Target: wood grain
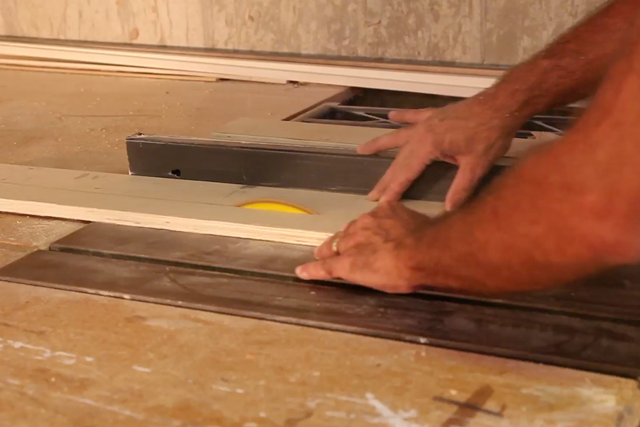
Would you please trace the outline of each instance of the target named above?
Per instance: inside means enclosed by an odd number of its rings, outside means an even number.
[[[0,354],[0,420],[8,426],[57,427],[96,425],[138,427],[142,424],[240,427],[252,422],[260,426],[285,426],[307,416],[306,424],[327,427],[370,427],[372,419],[388,420],[424,426],[444,426],[460,410],[454,404],[433,400],[439,396],[463,402],[483,403],[472,398],[489,384],[493,391],[481,409],[503,413],[503,419],[468,411],[454,422],[467,422],[469,427],[496,427],[496,422],[510,427],[582,427],[586,426],[637,427],[640,420],[640,391],[635,380],[401,342],[226,315],[5,282],[0,282],[1,339],[4,346]],[[8,340],[25,345],[19,349],[7,344]]]

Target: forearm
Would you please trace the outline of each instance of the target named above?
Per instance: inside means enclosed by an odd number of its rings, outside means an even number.
[[[573,178],[566,177],[575,166],[575,160],[570,157],[579,151],[568,146],[578,144],[566,140],[533,157],[491,189],[489,193],[457,212],[445,217],[426,228],[412,268],[420,278],[414,282],[482,293],[524,291],[552,287],[630,261],[630,243],[624,240],[630,235],[630,222],[613,215],[619,201],[611,198],[607,194],[615,194],[615,188],[591,188],[578,180],[590,174],[583,170]]]
[[[530,290],[553,286],[618,265],[640,261],[640,180],[637,173],[640,160],[640,134],[640,95],[640,24],[635,24],[624,56],[610,71],[587,112],[572,131],[559,143],[539,151],[499,178],[484,194],[459,211],[443,217],[425,229],[412,266],[417,277],[416,282],[482,292]]]
[[[479,97],[490,99],[492,105],[506,114],[511,115],[516,122],[522,122],[532,115],[556,106],[565,105],[585,98],[592,95],[618,54],[633,23],[633,17],[637,16],[640,9],[640,2],[636,0],[618,0],[611,3],[567,32],[549,46],[529,60],[511,69],[495,86],[480,94]]]

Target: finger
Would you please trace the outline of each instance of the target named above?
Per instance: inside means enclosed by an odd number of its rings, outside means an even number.
[[[433,109],[410,109],[408,110],[401,110],[393,111],[389,113],[389,119],[396,122],[405,123],[417,123],[425,120],[433,114]]]
[[[461,161],[459,169],[447,194],[445,201],[445,210],[450,211],[456,209],[462,205],[470,196],[473,192],[482,178],[490,166],[485,162],[469,160],[467,161]]]
[[[425,159],[424,156],[416,155],[413,150],[403,150],[396,158],[383,177],[369,195],[369,199],[375,201],[397,201],[413,182],[435,158],[431,155]]]
[[[333,248],[333,242],[338,236],[342,236],[349,231],[348,230],[352,228],[356,221],[354,220],[347,223],[342,227],[341,231],[328,238],[328,239],[319,246],[314,249],[314,255],[316,259],[322,259],[331,256],[335,255]]]
[[[396,148],[403,146],[408,140],[408,129],[400,129],[369,141],[359,146],[357,150],[359,154],[366,155],[374,154],[379,152]]]
[[[342,257],[334,257],[313,262],[300,266],[296,270],[296,274],[300,279],[307,280],[326,280],[342,278],[346,269],[347,259]]]
[[[338,239],[342,236],[343,232],[338,232],[333,235],[326,240],[319,246],[314,250],[314,255],[316,259],[324,259],[336,255],[333,249],[333,242]]]
[[[341,232],[336,234],[327,240],[314,251],[315,259],[321,260],[330,258],[347,252],[359,238],[357,234],[346,234]],[[337,244],[333,245],[337,238],[338,239]]]
[[[343,233],[347,233],[350,228],[352,228],[356,221],[354,220],[353,220],[343,226],[341,230]]]
[[[400,202],[385,200],[379,202],[377,206],[372,211],[368,213],[369,216],[375,219],[383,218],[387,217],[390,211],[392,211],[395,206],[395,204]]]

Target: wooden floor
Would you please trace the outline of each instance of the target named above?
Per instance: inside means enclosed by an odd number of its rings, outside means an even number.
[[[155,305],[0,282],[0,424],[18,426],[142,425],[247,427],[266,426],[388,426],[392,427],[585,426],[637,427],[640,421],[640,392],[635,381],[346,334]],[[243,116],[280,119],[336,93],[337,89],[236,83],[196,83],[30,73],[0,72],[0,162],[110,172],[127,172],[123,137],[136,131],[201,136],[225,122]],[[0,214],[0,264],[5,264],[82,226],[57,220],[28,218]],[[484,412],[458,407],[450,400],[483,407]]]

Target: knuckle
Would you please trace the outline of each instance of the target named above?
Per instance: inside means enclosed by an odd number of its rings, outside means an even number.
[[[344,234],[348,234],[353,228],[356,223],[355,219],[354,221],[351,221],[345,225],[342,229],[342,233]]]
[[[342,255],[341,257],[337,258],[332,262],[328,263],[326,267],[327,275],[332,278],[344,278],[348,273],[348,256]]]
[[[325,262],[322,266],[323,276],[329,278],[334,277],[332,264],[328,262]]]
[[[390,211],[395,204],[400,202],[389,200],[385,200],[379,204],[379,206],[376,212],[378,214],[386,213],[386,212]]]
[[[373,213],[369,212],[360,216],[357,222],[357,225],[362,226],[366,226],[370,225],[375,222],[375,218]]]
[[[391,183],[389,187],[389,192],[397,193],[400,192],[404,192],[410,185],[412,183],[412,179],[404,177],[402,177]]]

